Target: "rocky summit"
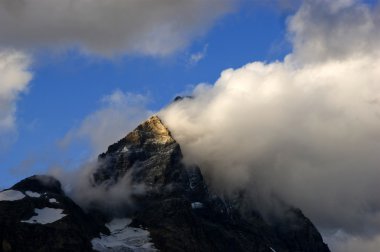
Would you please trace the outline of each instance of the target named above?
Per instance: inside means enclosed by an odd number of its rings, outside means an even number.
[[[0,251],[235,251],[280,252],[325,252],[329,251],[321,236],[310,220],[305,217],[299,209],[287,207],[281,217],[270,221],[264,218],[254,206],[243,205],[244,191],[235,196],[220,195],[209,188],[202,175],[201,168],[194,166],[188,167],[183,164],[181,148],[169,131],[157,116],[153,116],[118,142],[110,146],[107,151],[99,156],[99,164],[90,175],[93,189],[102,188],[109,190],[128,180],[130,191],[136,186],[142,189],[137,193],[125,192],[129,197],[129,204],[134,207],[121,208],[116,211],[107,211],[107,199],[100,203],[88,206],[83,210],[63,192],[59,181],[49,176],[33,176],[0,193]]]

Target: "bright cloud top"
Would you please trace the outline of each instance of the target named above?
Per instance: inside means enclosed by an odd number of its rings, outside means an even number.
[[[78,0],[74,1],[68,0],[35,0],[31,1],[17,0],[0,1],[0,44],[25,48],[46,46],[55,47],[79,47],[82,51],[102,55],[113,55],[119,53],[139,53],[149,55],[166,55],[183,47],[193,38],[205,32],[215,20],[232,9],[234,0],[181,0],[177,1],[167,0]]]
[[[360,246],[364,252],[378,241],[370,237],[380,235],[380,199],[378,195],[380,144],[380,43],[373,43],[379,40],[378,16],[366,5],[350,1],[319,1],[306,1],[298,12],[289,20],[289,29],[293,39],[294,51],[282,62],[269,63],[254,62],[237,69],[224,70],[214,86],[201,84],[194,91],[194,98],[176,102],[160,113],[163,119],[181,145],[187,162],[198,164],[218,189],[229,191],[245,188],[263,205],[273,204],[272,199],[279,198],[302,209],[319,227],[351,234],[344,243],[330,244],[337,251],[347,251],[347,247]],[[354,12],[354,17],[348,18]]]

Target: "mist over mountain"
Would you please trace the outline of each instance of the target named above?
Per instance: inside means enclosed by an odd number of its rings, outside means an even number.
[[[214,187],[224,192],[230,193],[243,188],[263,211],[273,208],[279,198],[292,205],[298,206],[310,217],[329,239],[334,251],[378,251],[380,231],[378,184],[380,177],[378,166],[379,148],[379,112],[380,40],[378,4],[373,9],[359,1],[305,1],[295,15],[288,19],[288,33],[294,49],[281,62],[252,62],[236,69],[225,69],[214,84],[201,84],[195,87],[190,99],[183,99],[160,111],[159,115],[182,147],[185,163],[199,165]]]

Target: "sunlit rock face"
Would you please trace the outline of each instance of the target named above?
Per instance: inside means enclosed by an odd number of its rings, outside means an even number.
[[[100,167],[94,174],[95,185],[106,184],[111,186],[121,180],[127,173],[132,183],[143,185],[147,190],[151,192],[159,190],[164,190],[168,193],[174,193],[179,190],[180,191],[189,187],[189,180],[187,172],[183,164],[181,163],[182,155],[179,144],[173,139],[169,131],[157,116],[153,116],[148,120],[143,123],[125,137],[118,142],[110,146],[107,151],[99,156]]]

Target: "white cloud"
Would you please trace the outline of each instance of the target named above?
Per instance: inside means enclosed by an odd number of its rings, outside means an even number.
[[[292,57],[297,59],[302,63],[321,61],[332,59],[344,59],[354,54],[358,55],[375,54],[379,55],[380,27],[380,15],[379,8],[371,9],[360,1],[352,0],[336,0],[332,1],[326,0],[307,0],[293,18],[290,18],[289,27],[290,36],[293,42],[294,50]]]
[[[330,246],[331,251],[336,252],[356,252],[360,251],[367,252],[378,252],[380,245],[380,235],[376,235],[368,237],[363,237],[352,235],[347,234],[339,230],[334,233],[328,237],[328,241]]]
[[[365,249],[375,245],[372,237],[380,234],[380,200],[378,194],[380,143],[380,59],[379,26],[374,25],[378,19],[378,15],[366,5],[352,1],[333,1],[318,0],[305,2],[295,16],[289,20],[289,30],[293,38],[294,51],[284,61],[271,63],[254,62],[237,69],[224,70],[214,85],[200,85],[194,90],[193,99],[185,99],[172,105],[159,113],[181,145],[187,163],[198,163],[213,185],[222,190],[231,191],[242,188],[247,189],[254,197],[258,206],[271,206],[274,199],[278,197],[302,209],[321,229],[330,230],[339,229],[353,237],[342,242],[334,244],[336,251],[372,251]]]
[[[139,53],[149,55],[166,55],[183,47],[193,38],[202,34],[220,17],[232,10],[235,0],[150,0],[35,0],[31,1],[19,0],[2,0],[0,4],[0,44],[6,45],[17,46],[24,48],[47,46],[54,47],[79,47],[82,51],[103,55],[113,55],[119,53]]]
[[[99,109],[85,117],[81,122],[79,126],[72,129],[65,136],[60,143],[60,145],[65,148],[76,141],[87,141],[90,145],[94,154],[98,154],[106,150],[109,145],[115,142],[123,137],[139,123],[149,117],[153,113],[146,108],[147,100],[147,96],[124,93],[117,89],[116,91],[102,99],[102,105]]]
[[[16,109],[16,103],[19,96],[22,92],[25,92],[32,77],[32,75],[28,68],[30,67],[31,61],[28,55],[18,51],[1,49],[0,52],[0,135],[1,139],[0,144],[0,148],[6,146],[14,138],[16,131],[16,121],[15,117]]]

